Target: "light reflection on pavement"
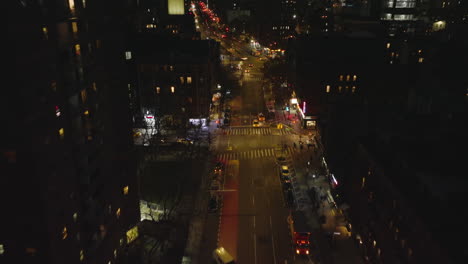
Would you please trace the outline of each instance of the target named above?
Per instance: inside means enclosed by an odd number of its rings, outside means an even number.
[[[234,259],[237,259],[237,248],[238,226],[238,220],[239,194],[238,190],[239,184],[239,160],[230,160],[227,165],[225,177],[224,189],[226,190],[223,194],[223,205],[220,217],[220,225],[218,246],[222,246],[232,255]]]

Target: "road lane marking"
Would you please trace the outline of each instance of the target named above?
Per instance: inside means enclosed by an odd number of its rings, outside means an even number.
[[[253,236],[254,242],[254,262],[255,264],[257,263],[257,259],[256,246],[256,235],[254,232]]]
[[[274,241],[273,234],[271,234],[271,238],[273,251],[273,258],[274,262],[272,263],[276,264],[276,255]],[[270,215],[270,219],[271,221],[271,217]]]
[[[254,196],[252,196],[252,201],[254,207],[255,205],[255,201]]]

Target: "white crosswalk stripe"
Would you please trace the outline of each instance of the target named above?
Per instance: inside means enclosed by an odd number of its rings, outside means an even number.
[[[276,151],[276,153],[274,148],[259,149],[255,149],[247,151],[237,152],[231,152],[221,153],[217,155],[217,159],[225,161],[232,160],[249,160],[258,158],[271,157],[275,157],[275,155],[281,155],[292,156],[302,152],[299,148],[300,147],[294,148],[292,146],[288,146],[285,150],[284,152],[280,152]]]
[[[226,134],[229,135],[234,135],[238,136],[243,135],[287,135],[294,134],[294,131],[289,128],[284,128],[280,129],[267,127],[260,127],[256,128],[252,127],[233,127],[225,129]]]
[[[270,128],[268,127],[261,127],[257,128],[245,127],[239,128],[233,127],[231,128],[225,129],[226,134],[229,135],[233,135],[237,136],[242,135],[271,135],[272,133]]]
[[[270,157],[274,157],[274,149],[254,149],[254,150],[239,152],[232,152],[222,153],[217,155],[217,159],[220,160],[226,161],[231,160],[241,160],[252,159]]]

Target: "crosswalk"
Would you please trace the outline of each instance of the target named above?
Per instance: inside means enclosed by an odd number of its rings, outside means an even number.
[[[222,161],[235,160],[249,160],[259,158],[266,158],[270,157],[274,158],[275,157],[275,149],[273,148],[266,148],[264,149],[256,149],[247,151],[231,152],[220,153],[216,155],[217,159]],[[295,153],[297,153],[301,151],[299,150],[288,146],[282,154],[287,156],[288,155],[292,155]],[[279,153],[277,152],[276,152],[277,155]]]
[[[224,129],[224,132],[228,135],[288,135],[293,134],[293,131],[289,129],[281,129],[266,127],[243,127],[241,128],[232,127]]]
[[[262,77],[260,76],[250,76],[249,80],[256,81],[262,81]]]

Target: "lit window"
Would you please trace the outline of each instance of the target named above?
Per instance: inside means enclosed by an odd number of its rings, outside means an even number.
[[[125,56],[126,60],[130,60],[132,57],[132,55],[130,51],[126,51],[125,54]]]
[[[170,65],[172,66],[169,66],[171,72],[172,71],[174,70],[174,66]]]
[[[66,239],[68,236],[67,228],[65,226],[62,231],[62,239]]]
[[[365,186],[366,177],[363,177],[362,180],[362,184],[361,188],[364,188]]]
[[[4,246],[3,244],[0,244],[0,255],[3,255],[5,251]]]
[[[173,86],[170,87],[172,93],[176,92],[175,91],[175,87]]]
[[[108,207],[108,213],[110,214],[112,211],[112,207],[110,204]]]
[[[339,88],[339,92],[343,91],[342,90],[342,86],[337,87]]]
[[[108,261],[108,264],[112,264],[112,261]]]
[[[330,91],[330,85],[327,85],[326,88],[326,93],[329,93]]]
[[[75,213],[74,212],[73,217],[74,222],[78,221],[77,220],[78,215],[79,214]]]
[[[352,93],[355,93],[356,87],[357,86],[352,86]]]
[[[83,103],[85,103],[87,98],[87,94],[86,90],[81,90],[80,95],[81,93],[81,98]]]
[[[84,113],[84,115],[89,115],[89,110],[85,110]]]
[[[419,63],[423,63],[424,59],[423,57],[420,57],[418,60]]]
[[[129,186],[125,186],[123,189],[123,194],[126,195],[127,195],[129,190]]]
[[[120,246],[122,246],[124,242],[124,240],[122,237],[119,241]]]
[[[79,44],[77,44],[73,47],[75,47],[75,54],[78,56],[82,55],[81,54],[81,49]]]
[[[107,233],[107,229],[106,226],[101,224],[99,227],[100,233],[101,238],[104,238],[105,237]]]
[[[77,33],[78,31],[78,26],[77,22],[72,22],[72,31],[73,33]]]
[[[117,249],[114,249],[113,254],[114,254],[114,258],[117,258]]]
[[[189,75],[187,78],[187,83],[190,84],[191,84],[192,80],[192,79]]]
[[[386,46],[387,49],[389,49],[391,45],[390,43],[387,43]]]
[[[119,207],[116,211],[116,217],[119,218],[121,214],[121,210]]]
[[[350,81],[350,75],[347,75],[346,80],[346,81]]]
[[[96,93],[97,89],[97,86],[95,82],[93,82],[92,85],[93,92],[94,90]]]
[[[395,53],[393,51],[391,54],[391,57],[394,57]]]
[[[349,86],[346,86],[345,89],[347,93],[349,89]]]
[[[48,38],[48,28],[45,26],[43,26],[42,29],[43,34],[45,39],[47,40]]]
[[[343,81],[343,75],[340,75],[339,78],[340,81]]]
[[[26,248],[26,250],[25,250],[27,254],[31,255],[35,255],[37,253],[37,249],[35,248]]]
[[[80,261],[83,261],[84,259],[84,251],[82,250],[80,250]]]
[[[373,245],[375,248],[376,244],[376,240],[373,240]]]
[[[159,94],[160,92],[160,87],[156,87],[156,93]]]
[[[82,0],[83,8],[86,8],[86,0]]]
[[[60,128],[58,132],[59,132],[60,139],[63,139],[64,137],[64,129],[62,128]]]
[[[420,48],[418,51],[418,54],[421,54],[422,52],[422,50]]]
[[[357,75],[354,75],[353,77],[353,81],[356,81],[357,79]]]
[[[68,0],[69,6],[71,12],[74,13],[75,9],[75,5],[74,0]]]
[[[54,91],[58,90],[57,89],[57,85],[56,81],[51,81],[51,89]]]
[[[180,77],[179,77],[181,85],[182,84],[184,84],[184,80],[185,81],[183,76],[182,76]]]

